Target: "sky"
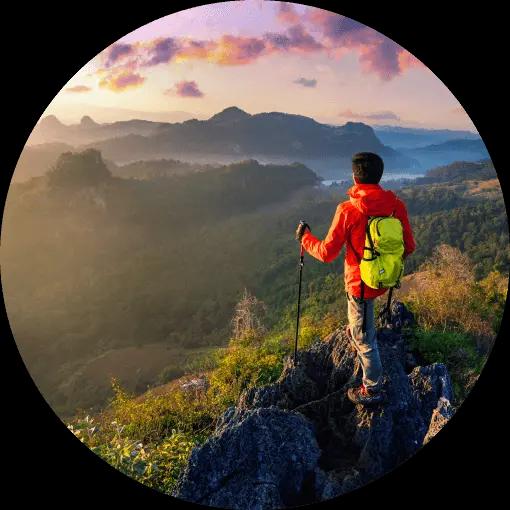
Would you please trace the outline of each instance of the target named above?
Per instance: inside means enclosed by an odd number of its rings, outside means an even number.
[[[205,119],[229,106],[236,106],[252,114],[273,111],[305,115],[327,124],[343,124],[348,121],[358,121],[373,125],[393,125],[413,127],[477,130],[463,108],[442,82],[420,61],[395,42],[376,31],[352,19],[325,10],[293,3],[261,0],[240,0],[206,5],[171,14],[145,25],[121,38],[84,65],[59,92],[42,116],[54,114],[64,123],[77,123],[84,114],[99,122],[111,122],[136,118],[161,121],[179,121],[187,116]]]

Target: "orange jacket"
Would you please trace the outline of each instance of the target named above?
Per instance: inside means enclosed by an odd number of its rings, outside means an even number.
[[[344,268],[345,290],[350,294],[360,298],[360,277],[359,262],[363,255],[363,249],[365,242],[365,230],[369,216],[388,216],[392,214],[402,222],[404,242],[404,256],[411,254],[415,249],[415,244],[405,205],[392,191],[385,190],[378,184],[356,184],[347,191],[349,200],[339,204],[327,235],[323,241],[316,238],[309,230],[302,236],[302,245],[309,254],[323,262],[331,262],[338,256],[345,242],[346,250]],[[375,289],[365,286],[365,297],[369,299],[382,295],[387,289]],[[356,256],[353,249],[357,252]]]

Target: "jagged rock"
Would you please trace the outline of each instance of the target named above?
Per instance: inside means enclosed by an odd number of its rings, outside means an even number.
[[[414,314],[407,309],[404,304],[398,301],[392,301],[391,310],[391,318],[389,322],[388,326],[392,329],[400,331],[404,327],[410,326],[414,321]]]
[[[408,375],[414,398],[421,409],[421,414],[427,418],[429,423],[434,410],[442,398],[450,403],[453,398],[452,384],[446,366],[443,364],[436,363],[423,367],[417,367]]]
[[[436,408],[433,410],[428,431],[424,439],[423,444],[428,443],[443,427],[453,415],[455,411],[454,407],[451,405],[450,401],[443,397],[441,397]]]
[[[221,419],[213,437],[200,448],[194,449],[177,493],[179,498],[207,505],[225,508],[256,509],[278,508],[291,505],[305,495],[306,490],[321,452],[318,446],[311,423],[299,413],[282,410],[276,407],[248,410],[229,409]]]
[[[344,330],[337,331],[298,354],[296,365],[291,358],[286,360],[279,380],[273,384],[244,391],[236,407],[229,409],[219,421],[214,434],[204,445],[194,450],[187,468],[180,480],[175,496],[199,503],[227,508],[244,508],[271,509],[325,500],[355,489],[378,477],[407,459],[440,430],[455,411],[450,404],[452,396],[451,382],[446,367],[441,364],[413,368],[409,374],[409,354],[402,328],[411,324],[414,317],[398,302],[392,305],[392,315],[388,325],[378,331],[378,344],[385,375],[386,403],[371,407],[355,406],[346,397],[347,387],[360,383],[361,369]]]

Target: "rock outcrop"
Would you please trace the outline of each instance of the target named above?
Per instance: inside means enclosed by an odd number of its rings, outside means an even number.
[[[415,366],[414,357],[409,353],[402,327],[412,322],[412,316],[400,302],[393,303],[391,319],[378,333],[379,349],[385,373],[386,403],[371,407],[353,405],[346,397],[346,388],[360,383],[361,372],[358,360],[346,334],[339,330],[298,354],[296,365],[289,357],[278,381],[273,384],[245,391],[236,406],[228,409],[218,423],[214,433],[205,444],[193,450],[189,463],[179,481],[175,496],[208,506],[238,509],[268,509],[289,507],[328,499],[352,490],[378,477],[407,459],[434,436],[453,414],[451,382],[445,365]]]

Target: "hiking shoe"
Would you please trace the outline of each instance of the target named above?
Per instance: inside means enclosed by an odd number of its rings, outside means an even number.
[[[369,390],[362,384],[362,385],[356,388],[348,388],[347,395],[349,400],[355,404],[369,405],[381,403],[385,400],[384,395],[382,391],[373,392]]]

